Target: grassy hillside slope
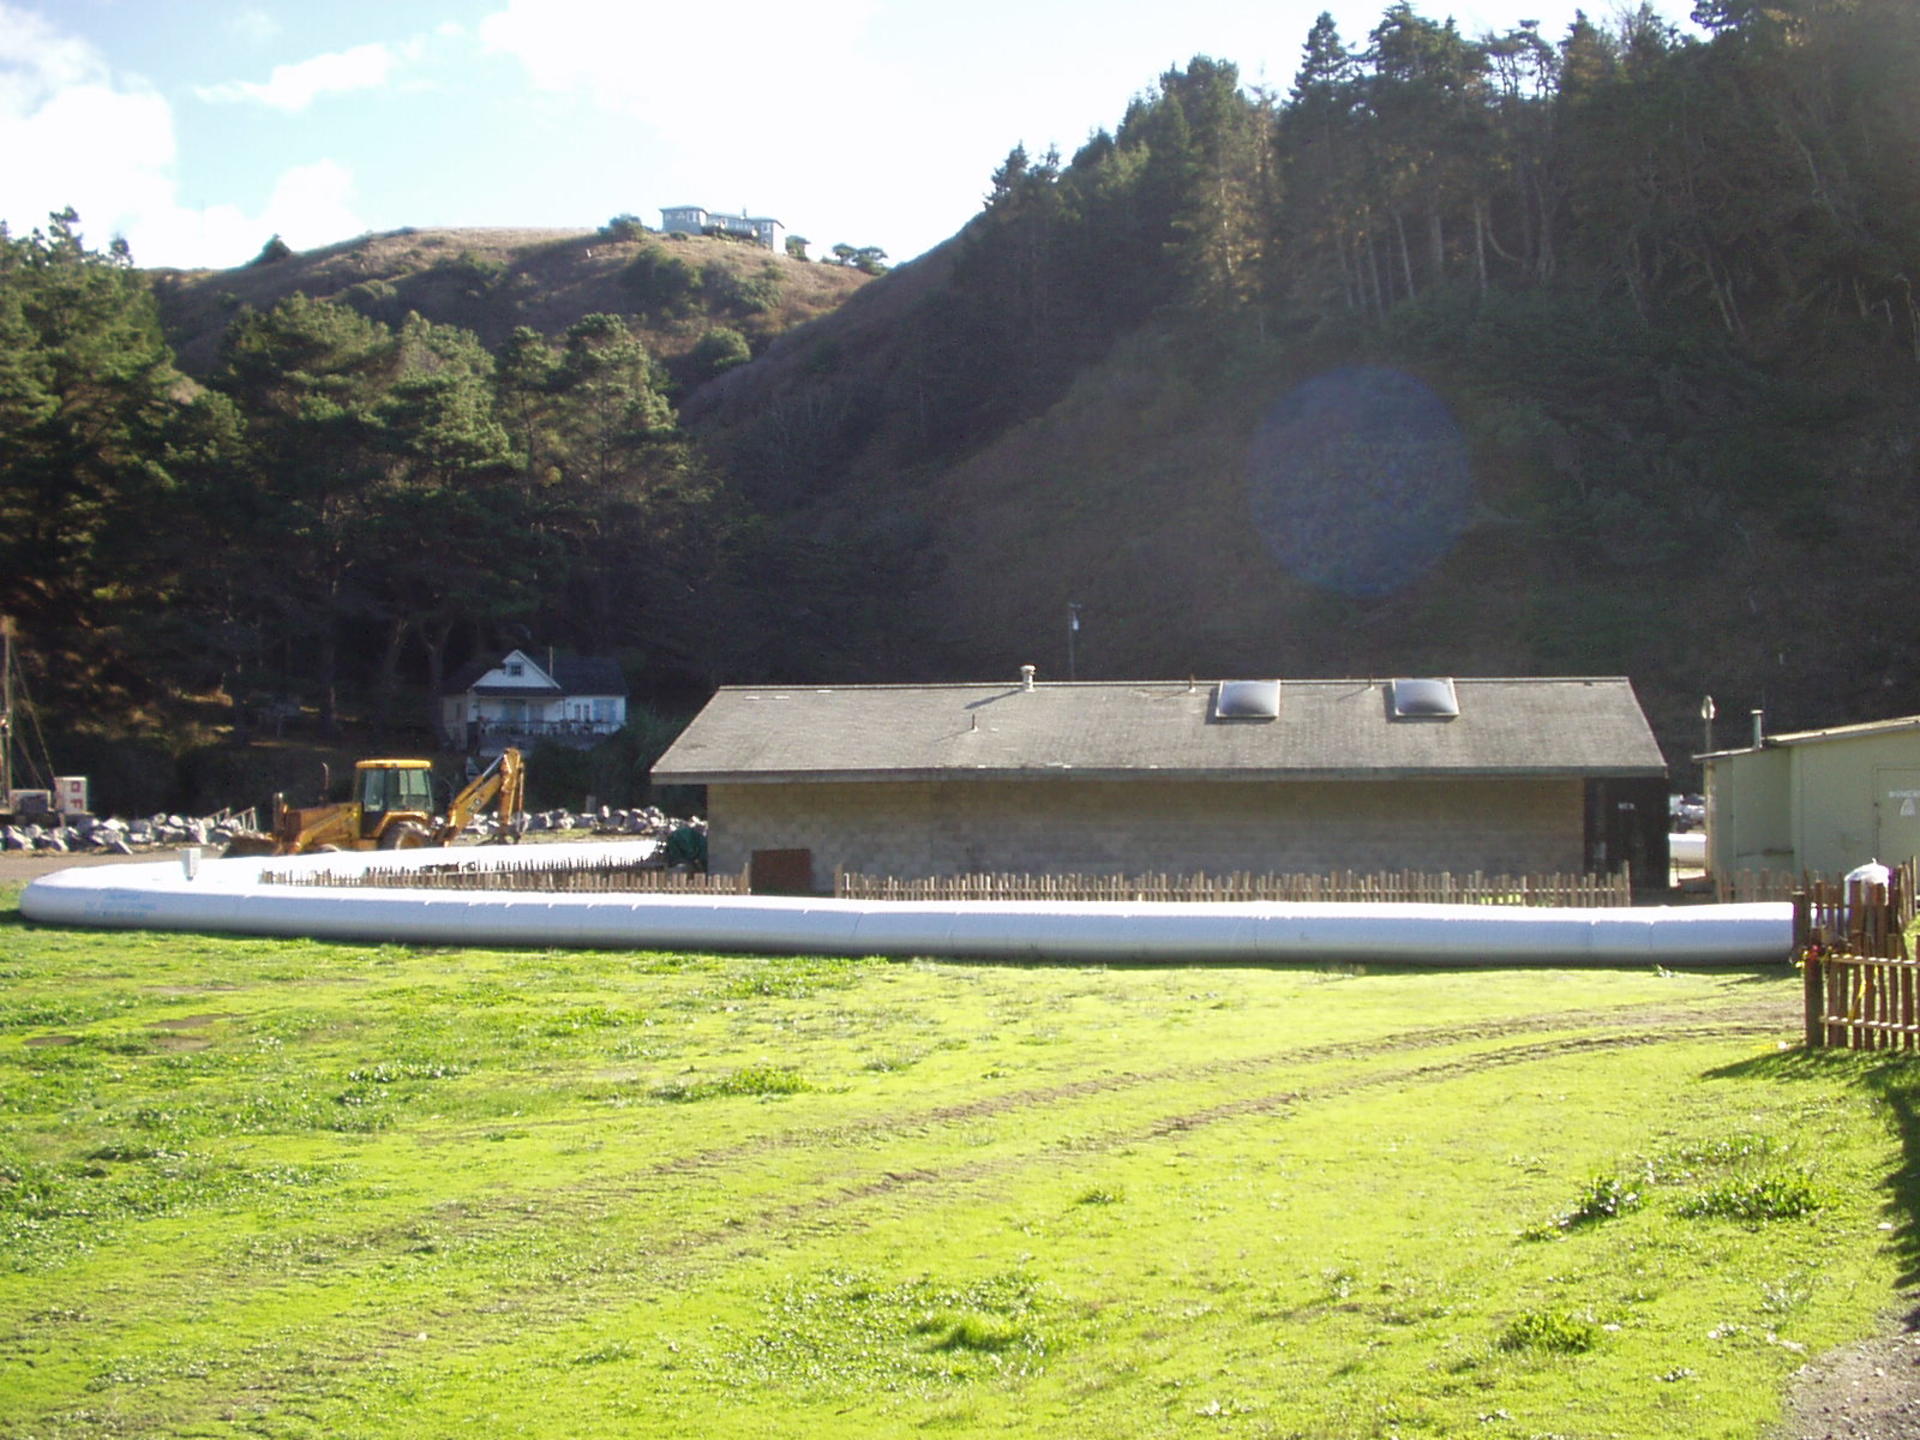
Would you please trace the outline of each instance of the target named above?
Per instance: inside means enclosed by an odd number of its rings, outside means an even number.
[[[265,310],[294,292],[347,304],[390,325],[416,310],[430,320],[472,329],[492,348],[523,324],[552,337],[588,313],[635,316],[640,334],[654,354],[670,361],[688,351],[711,326],[724,325],[742,332],[757,348],[782,331],[835,308],[870,278],[850,268],[801,261],[736,241],[623,230],[618,238],[606,230],[409,228],[224,271],[156,272],[155,284],[168,332],[184,370],[201,375],[214,366],[223,329],[241,305]],[[722,285],[663,302],[634,271],[635,261],[656,251],[683,263],[696,277],[709,266],[741,281],[771,275],[776,281],[757,296],[738,297],[736,286]]]

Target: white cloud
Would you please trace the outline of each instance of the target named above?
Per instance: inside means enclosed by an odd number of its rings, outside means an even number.
[[[251,215],[233,204],[196,208],[180,205],[174,116],[166,98],[143,83],[115,75],[96,48],[0,1],[0,157],[0,216],[17,235],[45,225],[48,214],[70,206],[77,210],[89,244],[100,248],[115,235],[125,236],[141,265],[222,266],[245,262],[275,230],[298,249],[362,232],[366,227],[351,211],[351,172],[329,160],[283,172],[260,213]]]
[[[0,4],[0,152],[9,158],[0,168],[0,217],[21,234],[43,225],[49,213],[71,206],[78,210],[88,234],[100,242],[124,229],[131,214],[170,195],[175,143],[171,112],[164,98],[144,85],[118,83],[97,51],[85,41],[62,34],[36,16]]]
[[[483,51],[518,63],[532,89],[548,98],[549,115],[601,132],[633,130],[631,186],[655,189],[653,204],[690,203],[777,216],[828,245],[850,231],[821,235],[810,216],[837,215],[849,226],[856,191],[870,204],[888,188],[874,177],[910,171],[924,136],[894,118],[916,113],[913,79],[885,53],[883,0],[845,0],[826,11],[789,0],[732,0],[722,8],[632,0],[500,0],[500,7],[474,26]]]
[[[847,0],[827,14],[789,0],[737,0],[722,11],[702,6],[637,4],[629,0],[507,0],[506,7],[482,19],[477,30],[485,50],[518,59],[536,89],[582,95],[599,110],[642,118],[657,126],[731,132],[752,128],[764,136],[793,127],[796,117],[790,105],[804,101],[809,111],[834,110],[860,85],[862,31],[878,10],[878,0]]]
[[[264,45],[277,38],[281,31],[281,25],[277,19],[260,7],[249,7],[237,13],[230,22],[233,33],[244,42],[258,46]]]
[[[270,236],[277,234],[295,250],[311,248],[364,232],[365,228],[352,207],[353,176],[346,167],[329,159],[287,170],[279,178],[262,212],[252,216],[234,205],[220,205],[194,211],[175,206],[155,210],[139,217],[126,234],[136,261],[143,264],[188,263],[155,257],[191,256],[193,266],[225,267],[241,264],[257,255]]]
[[[216,103],[254,102],[289,114],[304,111],[319,97],[384,87],[407,55],[407,47],[392,47],[382,43],[371,43],[289,64],[275,66],[265,82],[234,81],[195,90],[201,100]]]
[[[15,102],[31,98],[32,90],[64,87],[95,79],[104,74],[104,65],[94,48],[81,38],[65,36],[38,15],[0,3],[0,110],[12,109]]]

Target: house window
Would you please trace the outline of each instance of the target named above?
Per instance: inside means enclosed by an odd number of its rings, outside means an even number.
[[[505,674],[510,677],[517,678],[522,677],[524,673],[524,664],[519,661],[508,661],[505,665]]]

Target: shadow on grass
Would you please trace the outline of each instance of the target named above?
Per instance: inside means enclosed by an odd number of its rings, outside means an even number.
[[[1846,1083],[1870,1093],[1885,1103],[1901,1139],[1902,1163],[1884,1180],[1889,1217],[1895,1227],[1890,1238],[1901,1266],[1897,1284],[1904,1290],[1920,1284],[1920,1055],[1800,1047],[1734,1063],[1705,1072],[1704,1078],[1789,1082],[1811,1080]],[[1904,1317],[1908,1330],[1920,1330],[1920,1308]]]

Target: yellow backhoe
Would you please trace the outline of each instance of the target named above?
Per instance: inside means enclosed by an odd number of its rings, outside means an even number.
[[[271,834],[236,835],[226,851],[231,855],[289,855],[322,851],[407,849],[451,844],[475,817],[491,806],[498,809],[500,839],[518,841],[524,821],[524,766],[520,750],[509,747],[450,802],[445,819],[436,823],[429,760],[372,758],[356,762],[352,799],[308,807],[287,807],[282,796],[275,795]]]

